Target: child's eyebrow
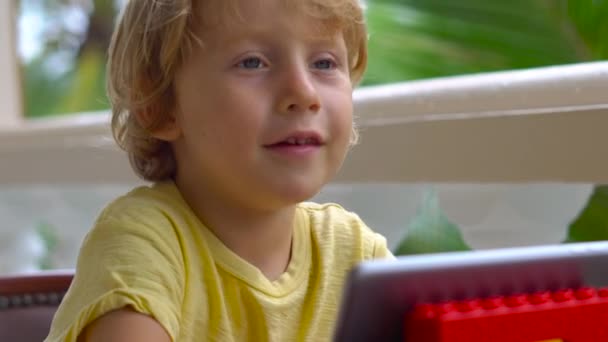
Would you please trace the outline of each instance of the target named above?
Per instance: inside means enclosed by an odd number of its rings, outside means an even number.
[[[273,45],[278,41],[275,34],[266,32],[250,32],[246,34],[234,34],[217,41],[217,45],[225,47],[232,47],[249,44],[262,44]],[[302,41],[306,44],[315,48],[322,49],[329,49],[333,50],[340,49],[347,49],[341,37],[334,35],[328,35],[322,36],[314,34],[309,34]]]
[[[221,36],[221,40],[217,41],[219,45],[232,45],[250,41],[253,42],[271,42],[277,39],[277,34],[272,27],[263,27],[234,25],[227,25],[223,27],[217,27],[216,30],[221,32],[221,34],[214,34],[209,32],[208,37],[211,38]],[[303,28],[298,29],[296,27],[292,33],[294,37],[303,37],[303,40],[308,44],[333,46],[340,43],[344,39],[341,30],[332,30],[328,31],[318,30],[312,32],[308,31]]]

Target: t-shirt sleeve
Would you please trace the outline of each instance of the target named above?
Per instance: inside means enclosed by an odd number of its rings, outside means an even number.
[[[387,241],[385,237],[379,234],[375,233],[374,234],[375,240],[374,244],[373,255],[372,253],[374,259],[393,259],[395,258],[391,251],[388,249],[387,245]]]
[[[111,311],[129,306],[133,310],[153,317],[161,324],[175,342],[179,332],[180,313],[184,289],[184,264],[178,236],[169,218],[157,209],[140,207],[124,211],[119,215],[102,217],[86,238],[80,251],[74,280],[54,318],[49,336],[45,341],[75,341],[86,326],[96,319]]]
[[[357,232],[355,235],[361,237],[354,240],[361,242],[361,247],[363,251],[363,260],[378,259],[393,259],[395,258],[387,246],[387,241],[384,236],[372,230],[356,213],[345,210],[341,206],[335,205],[343,214],[347,223],[351,230]]]

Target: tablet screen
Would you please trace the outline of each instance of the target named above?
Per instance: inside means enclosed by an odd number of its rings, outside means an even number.
[[[347,282],[335,334],[335,341],[403,341],[405,316],[417,304],[438,302],[448,300],[461,300],[569,288],[577,288],[585,286],[603,287],[608,285],[608,242],[594,242],[559,245],[500,249],[482,251],[449,253],[400,257],[393,261],[387,260],[364,262],[353,269]]]

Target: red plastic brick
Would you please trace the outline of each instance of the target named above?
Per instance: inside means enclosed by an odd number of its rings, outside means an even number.
[[[541,292],[529,294],[462,301],[419,305],[405,317],[405,342],[530,342],[556,339],[571,342],[591,342],[608,341],[608,289],[580,288],[582,289],[567,289],[551,292]]]

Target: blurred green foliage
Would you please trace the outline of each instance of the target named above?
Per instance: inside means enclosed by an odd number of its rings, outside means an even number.
[[[370,64],[365,84],[373,84],[463,74],[564,64],[605,59],[608,53],[608,0],[514,0],[510,1],[492,0],[373,0],[369,2],[368,17],[370,32]]]
[[[105,73],[106,55],[117,11],[113,1],[103,0],[50,0],[41,2],[37,0],[20,0],[22,20],[30,19],[21,23],[20,30],[30,30],[30,36],[36,37],[36,41],[26,43],[39,47],[34,54],[23,61],[23,77],[25,101],[25,116],[30,117],[37,117],[53,115],[63,115],[81,112],[108,109],[109,103],[105,94]]]
[[[58,243],[57,228],[51,224],[47,222],[40,222],[36,228],[38,234],[41,238],[43,242],[44,246],[44,254],[39,261],[39,266],[40,270],[53,269],[54,267],[52,260],[52,255],[55,251],[57,247]]]

